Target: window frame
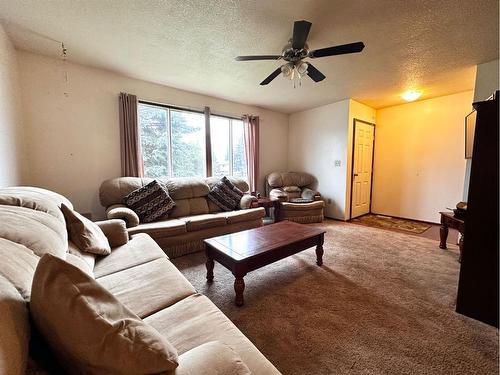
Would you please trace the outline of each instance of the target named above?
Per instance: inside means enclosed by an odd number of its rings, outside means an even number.
[[[138,99],[138,106],[142,104],[145,105],[164,108],[167,110],[167,123],[169,155],[168,154],[169,161],[168,178],[173,178],[173,159],[172,137],[171,114],[171,110],[181,111],[202,114],[205,116],[205,171],[206,177],[213,177],[213,164],[211,138],[211,128],[210,117],[212,116],[227,119],[229,120],[229,159],[230,175],[234,174],[233,163],[234,156],[233,153],[233,120],[239,121],[243,121],[243,116],[239,117],[214,113],[210,111],[209,107],[205,107],[205,110],[198,109],[165,104],[146,100]],[[138,120],[138,126],[140,126],[139,118]],[[248,164],[248,159],[244,161]]]

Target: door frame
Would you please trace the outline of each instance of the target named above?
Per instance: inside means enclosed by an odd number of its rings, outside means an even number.
[[[373,126],[374,131],[373,134],[372,157],[371,179],[370,192],[370,196],[369,213],[371,213],[372,200],[373,186],[373,178],[374,158],[375,140],[376,124],[355,118],[353,118],[353,128],[352,145],[351,166],[350,175],[351,173],[350,196],[350,205],[349,220],[353,219],[352,218],[352,206],[353,200],[354,168],[355,147],[356,129],[356,123],[359,122],[368,125]]]

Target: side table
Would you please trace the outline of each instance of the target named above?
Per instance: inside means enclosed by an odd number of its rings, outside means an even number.
[[[259,197],[256,201],[252,202],[251,208],[264,207],[266,214],[266,218],[264,218],[264,224],[268,224],[279,221],[279,212],[280,204],[279,200],[272,199],[265,197]],[[270,208],[274,208],[273,212],[271,212]]]
[[[440,241],[439,248],[443,249],[447,249],[446,243],[449,231],[449,227],[453,228],[459,231],[460,235],[459,240],[459,247],[460,253],[459,262],[461,261],[463,246],[463,240],[465,228],[465,224],[464,220],[456,218],[453,213],[449,212],[440,212],[441,218],[440,237]]]

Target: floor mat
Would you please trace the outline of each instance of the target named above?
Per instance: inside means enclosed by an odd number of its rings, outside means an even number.
[[[431,225],[422,222],[405,219],[396,218],[388,216],[372,214],[368,214],[355,218],[350,221],[353,223],[360,224],[378,228],[403,231],[418,234],[422,233],[429,229]]]

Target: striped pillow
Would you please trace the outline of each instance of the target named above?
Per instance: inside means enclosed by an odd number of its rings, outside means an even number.
[[[207,197],[215,204],[223,210],[226,211],[231,211],[237,209],[244,194],[241,190],[237,188],[234,184],[225,177],[224,177],[212,187]]]
[[[156,180],[153,180],[152,182],[140,188],[133,191],[124,198],[126,205],[134,211],[139,217],[141,222],[148,223],[167,216],[170,210],[171,210],[175,207],[175,203],[168,193],[168,192],[165,186]]]

